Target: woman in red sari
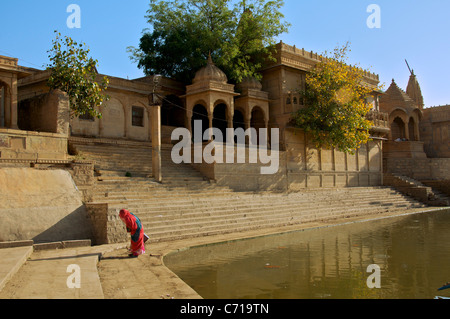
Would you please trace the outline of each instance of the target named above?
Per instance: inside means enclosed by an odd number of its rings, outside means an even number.
[[[131,233],[131,243],[130,252],[129,256],[135,258],[140,255],[145,254],[144,230],[141,222],[138,217],[133,214],[127,210],[122,209],[119,215],[121,219],[125,224],[127,229],[127,232]]]

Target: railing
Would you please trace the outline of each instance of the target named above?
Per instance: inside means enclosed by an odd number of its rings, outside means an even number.
[[[389,117],[388,113],[382,112],[375,110],[371,110],[367,115],[367,119],[373,122],[374,126],[374,127],[381,128],[385,128],[389,129]]]

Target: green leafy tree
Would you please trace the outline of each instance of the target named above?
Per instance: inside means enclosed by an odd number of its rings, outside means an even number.
[[[238,83],[244,78],[253,76],[260,78],[259,70],[265,58],[272,58],[271,48],[274,44],[277,36],[288,31],[289,24],[282,21],[284,17],[280,10],[285,3],[281,0],[241,0],[233,5],[231,0],[150,0],[150,8],[147,15],[148,23],[152,26],[152,30],[144,33],[140,41],[139,48],[128,48],[132,58],[147,75],[160,74],[188,83],[192,80],[193,73],[205,65],[207,56],[211,53],[214,61],[228,76],[230,80]]]
[[[52,89],[58,89],[66,92],[69,98],[72,113],[76,116],[88,114],[94,117],[101,118],[101,114],[95,108],[110,98],[104,92],[109,84],[109,80],[106,76],[97,82],[98,74],[96,69],[98,61],[89,56],[90,51],[85,44],[79,44],[66,35],[63,39],[60,33],[56,32],[56,37],[53,41],[51,50],[48,51],[50,62],[47,66],[47,70],[51,70],[51,74],[48,80],[48,86]]]
[[[318,63],[306,76],[306,90],[301,92],[305,100],[305,106],[293,115],[293,124],[297,127],[302,129],[311,136],[317,147],[335,148],[346,153],[354,153],[362,144],[367,143],[370,139],[369,131],[374,124],[366,118],[371,106],[365,101],[375,88],[366,84],[364,80],[364,70],[355,66],[350,66],[346,63],[349,44],[335,49],[333,55],[324,54],[322,62]]]

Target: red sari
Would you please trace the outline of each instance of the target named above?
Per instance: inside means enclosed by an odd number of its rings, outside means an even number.
[[[140,255],[145,254],[144,235],[144,230],[140,220],[134,214],[124,209],[120,211],[120,217],[122,221],[126,224],[127,232],[131,233],[131,244],[130,251],[132,255],[136,257]]]

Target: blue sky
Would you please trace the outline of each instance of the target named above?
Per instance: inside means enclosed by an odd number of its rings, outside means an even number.
[[[306,50],[320,53],[350,41],[352,51],[349,58],[349,63],[357,63],[380,75],[380,79],[387,89],[393,77],[401,88],[406,89],[409,72],[404,60],[407,59],[417,76],[423,91],[426,106],[450,104],[450,92],[449,88],[450,64],[449,54],[450,50],[450,0],[444,0],[368,0],[285,0],[285,5],[282,10],[286,18],[292,25],[288,34],[281,35],[279,40]],[[99,72],[108,75],[132,79],[144,75],[130,60],[126,48],[130,46],[137,46],[143,29],[148,27],[145,16],[149,1],[145,0],[124,1],[120,0],[42,0],[23,0],[7,1],[3,0],[1,8],[2,14],[0,21],[0,55],[19,57],[19,64],[31,67],[41,68],[48,62],[47,51],[50,47],[56,29],[63,34],[85,43],[90,47],[92,56],[99,60]],[[81,29],[69,29],[65,23],[70,14],[65,11],[70,4],[78,4],[81,9]],[[370,4],[377,4],[381,10],[381,28],[369,29],[366,22],[370,14],[366,10]]]

